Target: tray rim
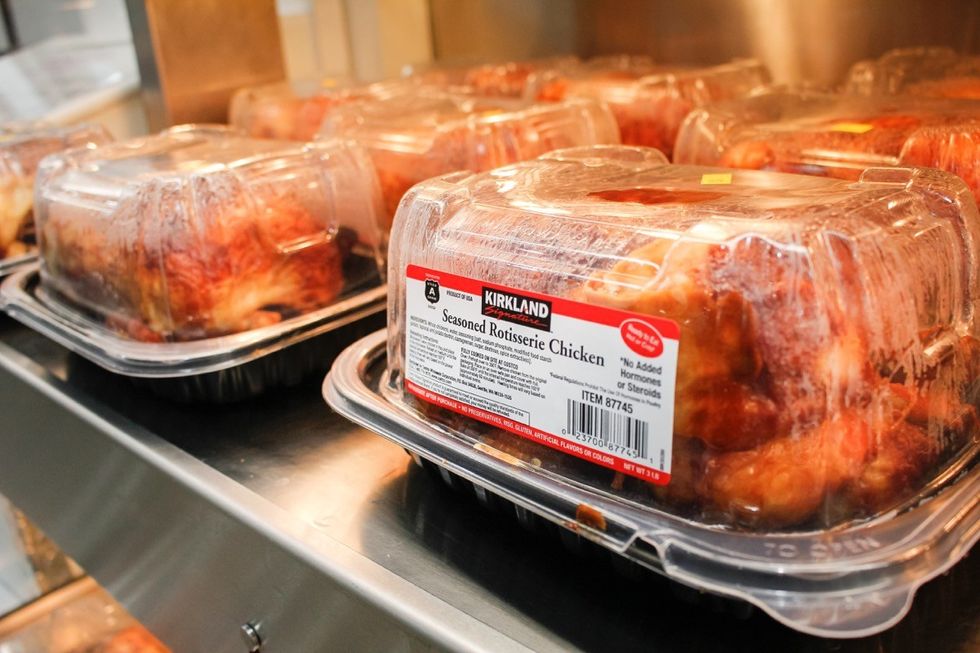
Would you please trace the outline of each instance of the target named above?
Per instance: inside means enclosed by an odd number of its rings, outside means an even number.
[[[872,519],[853,522],[824,531],[755,533],[705,525],[654,509],[644,510],[574,484],[559,482],[524,464],[521,469],[537,473],[534,479],[515,478],[514,465],[478,449],[452,435],[403,410],[364,383],[365,374],[386,356],[387,329],[381,329],[351,344],[337,359],[321,385],[325,402],[339,414],[476,485],[686,586],[751,602],[778,621],[798,631],[821,637],[849,638],[873,635],[889,628],[906,616],[918,587],[953,567],[980,538],[980,465],[975,464],[977,444],[968,448],[971,454],[953,483],[933,491],[905,511],[890,510]],[[888,545],[845,558],[829,557],[826,561],[804,562],[754,556],[697,541],[699,537],[793,545],[819,536],[826,547],[852,536],[869,537],[897,522],[909,525],[905,536]],[[841,601],[880,594],[882,583],[891,579],[892,600],[879,607],[880,618],[873,624],[858,627],[813,621],[805,603],[795,616],[785,605],[788,591],[778,580],[801,580],[807,588],[795,592],[798,598],[812,601],[816,598]],[[630,540],[617,543],[602,533],[537,504],[523,492],[528,489],[566,493],[562,501],[569,506],[585,503],[636,528]],[[733,570],[733,583],[715,583],[670,553],[675,549],[696,558],[728,554],[729,560],[711,559],[711,564]],[[656,550],[660,565],[637,554],[635,544],[645,542]],[[503,489],[484,475],[489,471],[506,475],[513,484]],[[454,448],[455,461],[439,453]],[[414,432],[428,444],[424,446],[410,436]],[[640,525],[644,521],[657,521],[656,526]],[[939,560],[929,565],[928,554]]]
[[[221,371],[259,359],[298,343],[334,330],[383,311],[387,302],[387,288],[384,283],[351,295],[336,303],[277,324],[233,334],[190,341],[157,343],[135,341],[113,331],[76,311],[68,305],[52,306],[32,292],[39,285],[40,265],[36,262],[30,266],[15,272],[0,283],[0,309],[11,317],[108,371],[131,377],[156,379],[181,378]]]
[[[26,267],[36,263],[38,260],[38,254],[36,249],[20,256],[8,258],[0,259],[0,280]]]

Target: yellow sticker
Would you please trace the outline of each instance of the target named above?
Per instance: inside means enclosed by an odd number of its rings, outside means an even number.
[[[842,123],[837,123],[831,126],[831,131],[843,132],[857,134],[863,134],[873,129],[872,125],[865,123],[841,122]]]
[[[732,173],[707,173],[702,175],[701,180],[701,185],[730,185],[732,182]]]

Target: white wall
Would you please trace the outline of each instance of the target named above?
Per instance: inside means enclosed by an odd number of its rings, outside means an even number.
[[[87,35],[101,41],[115,42],[132,40],[124,0],[10,0],[10,6],[21,45],[28,45],[56,35]]]

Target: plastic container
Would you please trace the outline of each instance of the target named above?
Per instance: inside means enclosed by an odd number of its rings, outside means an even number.
[[[8,313],[111,371],[142,378],[175,381],[178,396],[230,401],[296,380],[330,362],[292,345],[314,346],[313,339],[376,313],[384,296],[378,186],[365,153],[342,143],[297,144],[244,138],[220,128],[187,127],[91,150],[73,150],[42,163],[38,181],[37,224],[41,256],[40,283],[29,270],[10,278],[1,299]],[[326,342],[336,348],[341,332],[333,332]]]
[[[59,127],[38,123],[9,123],[0,126],[0,278],[35,258],[35,252],[32,214],[35,172],[41,159],[50,154],[69,148],[93,145],[108,142],[111,138],[100,126],[82,125],[71,127]]]
[[[856,180],[866,168],[880,166],[924,166],[937,168],[959,175],[980,199],[980,103],[961,100],[942,100],[904,96],[886,97],[863,97],[818,93],[774,92],[722,103],[694,111],[686,120],[678,140],[675,158],[676,162],[798,173]]]
[[[980,56],[960,55],[946,47],[926,47],[891,50],[876,60],[858,62],[851,68],[845,87],[847,92],[865,95],[891,95],[900,94],[922,97],[967,99],[980,100]]]
[[[373,84],[357,84],[345,79],[327,78],[320,80],[305,80],[288,83],[278,83],[240,89],[233,95],[229,110],[229,121],[232,126],[241,130],[251,137],[283,140],[310,141],[314,139],[326,115],[337,106],[359,100],[383,97],[406,85],[402,82],[381,82]]]
[[[604,57],[561,71],[542,74],[529,84],[529,93],[540,100],[556,100],[569,97],[582,97],[600,100],[610,107],[620,128],[622,143],[655,147],[671,158],[678,131],[684,119],[692,109],[711,102],[743,96],[769,84],[769,71],[759,62],[752,60],[736,60],[724,65],[705,67],[656,66],[650,59],[642,57]]]
[[[408,449],[416,461],[433,470],[450,486],[472,494],[487,508],[510,515],[525,528],[547,532],[546,524],[557,528],[562,543],[589,556],[584,563],[602,564],[587,546],[590,541],[611,553],[614,568],[643,581],[630,562],[675,580],[670,589],[681,600],[697,601],[701,607],[747,617],[744,605],[712,599],[717,596],[748,602],[793,629],[823,637],[861,637],[887,630],[908,612],[918,587],[948,570],[967,554],[980,535],[975,526],[980,518],[980,468],[964,457],[926,487],[905,508],[869,521],[859,521],[821,532],[751,532],[707,526],[666,512],[639,507],[606,496],[548,471],[532,459],[530,465],[500,448],[477,443],[456,427],[398,407],[381,393],[386,367],[386,331],[380,331],[350,346],[337,360],[324,382],[324,397],[336,412]],[[649,592],[662,590],[651,582]]]
[[[55,293],[48,292],[41,284],[37,268],[28,267],[13,274],[0,286],[0,308],[10,316],[105,370],[128,377],[135,384],[164,397],[187,403],[229,403],[253,397],[271,390],[294,386],[327,370],[334,359],[347,344],[384,325],[385,287],[374,287],[328,306],[279,323],[235,334],[192,341],[159,343],[137,341],[106,325],[103,320],[82,311]]]
[[[543,75],[551,76],[580,62],[576,56],[561,56],[527,61],[516,61],[467,65],[449,65],[415,66],[407,68],[404,73],[407,79],[422,86],[432,86],[445,89],[461,89],[481,96],[521,98],[527,95],[529,81]]]
[[[305,145],[244,138],[222,128],[180,127],[152,136],[94,149],[74,150],[45,161],[39,171],[36,220],[42,261],[41,272],[43,286],[136,340],[154,342],[195,340],[232,334],[277,323],[329,305],[381,282],[377,265],[381,262],[377,183],[363,151],[340,143]],[[348,265],[356,257],[369,259],[374,265]]]
[[[414,184],[434,176],[461,170],[482,171],[513,162],[533,158],[551,150],[575,146],[620,142],[615,122],[606,108],[592,101],[575,99],[554,103],[538,103],[502,98],[488,98],[420,89],[381,99],[347,105],[332,112],[321,129],[321,137],[353,140],[370,152],[381,184],[386,213],[390,221],[404,193]]]
[[[894,508],[925,484],[978,437],[973,382],[980,370],[980,342],[975,321],[980,217],[967,188],[954,176],[926,169],[869,169],[857,184],[811,177],[669,165],[657,151],[641,148],[574,148],[481,175],[446,177],[418,185],[403,202],[391,238],[389,266],[389,397],[405,410],[420,411],[465,431],[466,435],[620,500],[675,513],[706,524],[754,530],[825,529]],[[470,338],[462,352],[454,344]]]

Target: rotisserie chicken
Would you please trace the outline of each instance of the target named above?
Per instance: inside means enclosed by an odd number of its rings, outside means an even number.
[[[64,128],[29,123],[0,126],[0,259],[17,257],[28,253],[32,247],[26,241],[26,237],[31,228],[32,209],[34,196],[34,175],[40,160],[47,155],[70,148],[107,142],[111,137],[100,127],[86,125]]]
[[[182,129],[52,162],[45,167],[38,224],[44,285],[133,338],[146,341],[199,339],[255,329],[329,305],[359,280],[345,278],[344,262],[356,240],[376,243],[380,203],[376,182],[365,155],[341,145],[303,146],[238,138],[224,131]]]
[[[351,139],[370,151],[381,184],[389,225],[405,191],[420,181],[454,171],[482,171],[513,162],[529,159],[555,149],[584,145],[618,143],[618,131],[607,109],[592,101],[572,100],[556,103],[531,103],[501,99],[495,100],[429,90],[419,91],[348,105],[331,113],[321,132],[323,138]]]
[[[759,96],[696,111],[688,119],[679,140],[678,162],[818,175],[852,180],[858,179],[866,168],[882,166],[915,166],[934,167],[956,174],[966,182],[976,197],[980,200],[980,103],[927,100],[912,98],[849,98],[845,96],[772,94]]]
[[[256,138],[301,141],[313,140],[329,112],[338,106],[356,101],[385,96],[402,85],[397,81],[364,85],[355,85],[337,80],[327,79],[320,82],[308,82],[289,84],[282,83],[241,89],[232,98],[229,111],[229,121],[231,125]]]
[[[421,185],[404,203],[392,241],[391,278],[410,264],[525,290],[676,321],[680,331],[674,401],[671,480],[656,487],[434,406],[422,408],[428,416],[526,463],[638,502],[667,508],[706,522],[764,529],[830,525],[890,508],[915,494],[935,471],[979,432],[972,381],[980,367],[980,345],[972,315],[980,224],[974,202],[957,194],[958,180],[937,170],[906,170],[902,183],[850,183],[800,176],[736,171],[720,184],[700,182],[712,169],[672,166],[638,148],[581,148],[482,175]],[[390,304],[389,360],[393,362],[392,394],[415,409],[424,404],[398,385],[405,359],[404,297],[394,295]],[[929,264],[938,257],[951,263],[952,272]],[[423,239],[415,220],[428,220],[429,232]],[[448,208],[447,197],[467,199]]]
[[[701,68],[656,67],[648,59],[625,57],[609,57],[598,59],[542,78],[536,92],[537,99],[554,101],[568,97],[585,97],[602,101],[610,107],[620,128],[621,141],[625,144],[655,147],[671,158],[678,131],[690,111],[706,103],[738,97],[769,83],[769,74],[765,67],[755,61],[737,61],[721,66]]]

